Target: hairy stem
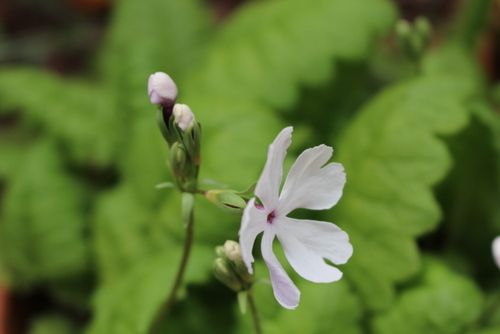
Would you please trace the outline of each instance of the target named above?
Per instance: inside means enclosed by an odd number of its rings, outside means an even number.
[[[247,299],[254,327],[255,331],[256,334],[263,334],[259,316],[258,314],[256,305],[253,296],[252,290],[249,290],[247,294]]]
[[[182,193],[182,216],[186,231],[182,256],[173,285],[171,289],[168,297],[158,313],[153,326],[152,327],[150,333],[154,333],[161,319],[169,312],[176,301],[179,289],[182,285],[183,280],[192,247],[194,233],[194,195],[190,193]]]

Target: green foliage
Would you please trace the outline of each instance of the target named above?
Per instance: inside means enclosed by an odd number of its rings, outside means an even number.
[[[282,309],[274,300],[265,266],[258,259],[255,297],[266,333],[450,333],[491,334],[500,324],[496,313],[484,321],[488,303],[484,307],[477,280],[487,297],[500,289],[489,248],[492,237],[500,233],[499,188],[500,122],[486,99],[488,86],[470,48],[481,23],[477,14],[485,9],[483,1],[453,41],[424,55],[421,73],[409,75],[407,64],[384,53],[388,73],[372,60],[381,50],[395,51],[379,43],[395,23],[396,12],[389,0],[318,0],[313,3],[303,0],[248,1],[220,24],[213,24],[208,2],[200,0],[120,0],[114,6],[108,33],[94,62],[94,70],[86,79],[64,78],[33,68],[7,67],[0,68],[0,276],[15,289],[38,288],[49,297],[52,315],[35,318],[31,333],[74,334],[73,313],[92,316],[77,332],[92,334],[146,334],[173,284],[186,232],[181,220],[180,197],[175,189],[155,189],[156,184],[171,181],[167,160],[168,152],[155,123],[154,108],[145,94],[148,75],[156,71],[168,71],[179,85],[179,101],[190,105],[203,128],[201,178],[242,190],[255,183],[266,157],[266,149],[278,131],[287,124],[295,126],[294,143],[287,165],[303,147],[326,141],[336,149],[334,160],[343,163],[347,172],[346,191],[337,208],[315,217],[337,223],[351,236],[355,255],[342,269],[346,275],[340,283],[319,285],[293,277],[302,292],[300,308],[292,312]],[[241,315],[236,304],[236,296],[210,277],[215,247],[228,239],[236,240],[241,216],[224,213],[199,195],[195,207],[194,245],[181,294],[171,314],[160,322],[158,333],[251,333],[250,314]],[[440,260],[421,261],[420,249],[432,251]],[[203,189],[210,189],[209,182],[201,182]]]
[[[414,286],[404,290],[394,305],[387,311],[377,316],[374,320],[374,334],[389,333],[400,333],[411,334],[415,333],[444,334],[462,333],[478,319],[483,305],[483,298],[478,288],[466,278],[451,271],[441,264],[433,260],[427,262],[422,276]]]
[[[59,315],[55,314],[47,315],[36,319],[29,330],[29,334],[55,334],[53,333],[62,334],[75,334],[79,332],[75,328],[72,324],[68,322],[65,318]]]
[[[118,145],[122,131],[118,125],[109,96],[98,88],[85,83],[61,78],[43,71],[27,68],[7,68],[0,71],[0,109],[2,113],[8,112],[12,113],[20,109],[24,114],[24,120],[30,125],[36,127],[43,127],[46,133],[61,140],[63,146],[67,147],[75,159],[91,164],[109,164]]]
[[[266,157],[262,152],[282,126],[270,108],[290,108],[297,100],[300,87],[304,85],[317,85],[328,80],[337,60],[347,59],[354,60],[366,58],[375,37],[388,28],[394,17],[393,11],[386,1],[317,1],[314,6],[302,0],[268,2],[248,5],[230,19],[209,50],[203,68],[181,84],[181,90],[188,94],[185,98],[195,111],[204,128],[203,158],[202,175],[241,189],[253,183]],[[345,30],[350,32],[348,37],[344,35]],[[373,20],[375,14],[378,20]],[[234,168],[228,169],[228,164]]]
[[[419,270],[419,257],[415,242],[415,238],[433,229],[440,218],[440,211],[430,188],[443,178],[451,164],[450,157],[444,144],[437,139],[436,135],[449,135],[458,131],[466,124],[468,110],[463,103],[472,95],[471,86],[465,82],[440,77],[427,77],[400,84],[385,91],[361,111],[359,115],[346,130],[339,144],[337,160],[342,162],[348,172],[348,179],[344,194],[333,220],[349,232],[355,249],[353,257],[345,270],[363,296],[370,307],[378,309],[389,306],[394,296],[394,284],[409,278]]]
[[[34,284],[80,274],[86,270],[89,261],[88,244],[86,236],[86,218],[84,214],[85,193],[79,184],[75,182],[65,170],[55,147],[51,141],[42,141],[26,152],[24,157],[20,160],[15,173],[10,179],[3,203],[2,214],[2,224],[0,224],[0,246],[2,261],[8,272],[8,280],[11,285],[24,287]]]

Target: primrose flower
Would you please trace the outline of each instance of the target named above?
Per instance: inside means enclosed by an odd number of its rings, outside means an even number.
[[[273,243],[275,236],[279,240],[289,263],[298,274],[309,281],[320,283],[335,282],[343,276],[341,271],[325,262],[326,259],[337,265],[346,263],[353,251],[347,234],[334,224],[322,221],[295,219],[286,216],[297,208],[317,210],[329,209],[337,203],[341,196],[346,179],[343,167],[340,163],[327,163],[333,152],[332,148],[325,145],[320,145],[303,151],[292,166],[280,194],[280,186],[282,181],[283,165],[287,150],[291,142],[292,127],[287,127],[280,132],[269,148],[266,163],[256,187],[255,193],[256,197],[249,201],[244,211],[239,233],[242,258],[249,272],[253,272],[252,265],[253,261],[252,250],[257,235],[263,232],[261,247],[262,256],[268,268],[275,297],[283,307],[291,309],[298,307],[300,292],[285,271],[273,252]]]
[[[163,72],[157,72],[152,74],[151,74],[148,80],[148,93],[150,100],[151,104],[158,104],[165,108],[171,108],[174,104],[178,93],[176,84],[175,83],[170,76]]]
[[[495,262],[499,269],[500,267],[500,236],[499,236],[495,238],[492,244],[492,251]]]
[[[183,104],[175,104],[173,110],[174,120],[181,130],[185,131],[189,128],[193,126],[195,119],[194,115],[190,108],[187,105]]]

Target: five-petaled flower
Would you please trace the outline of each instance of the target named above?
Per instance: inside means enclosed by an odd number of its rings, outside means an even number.
[[[337,203],[341,196],[346,179],[343,167],[340,163],[327,163],[333,152],[332,148],[325,145],[321,145],[305,150],[297,159],[291,168],[280,193],[280,186],[282,181],[283,165],[287,150],[291,142],[292,127],[287,127],[281,131],[269,148],[266,163],[256,187],[255,194],[258,200],[254,198],[249,201],[244,211],[239,233],[242,257],[249,272],[253,272],[252,265],[253,261],[252,250],[257,235],[263,232],[261,247],[262,256],[269,270],[272,286],[276,299],[283,307],[291,309],[297,307],[300,297],[300,292],[285,271],[273,252],[273,241],[276,236],[283,247],[285,255],[293,269],[301,276],[310,281],[320,283],[334,282],[342,278],[342,271],[326,263],[324,258],[335,264],[345,264],[352,254],[352,246],[346,233],[332,223],[313,220],[304,220],[287,217],[289,213],[298,208],[317,210],[329,209]]]

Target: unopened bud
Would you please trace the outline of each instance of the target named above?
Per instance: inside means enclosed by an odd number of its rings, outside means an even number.
[[[231,190],[221,189],[215,189],[206,191],[205,196],[207,199],[221,208],[233,212],[240,213],[246,206],[246,201],[239,195],[235,191]]]
[[[187,162],[187,158],[184,146],[178,142],[176,142],[172,145],[169,157],[170,157],[170,164],[174,175],[176,179],[181,178],[185,175],[185,170]]]
[[[237,242],[228,239],[223,246],[218,246],[215,250],[217,258],[215,262],[216,266],[220,266],[217,278],[234,290],[236,286],[240,289],[234,291],[241,291],[249,289],[253,283],[254,278],[248,271],[244,263],[241,255],[240,246]],[[219,277],[222,273],[222,265],[224,265],[224,269],[231,273],[225,275],[231,278],[230,282],[224,281]],[[233,278],[236,278],[240,284],[238,285],[232,283]]]
[[[149,76],[148,83],[148,93],[151,103],[160,105],[165,108],[171,108],[174,104],[178,93],[176,84],[175,83],[170,76],[165,73],[161,72],[157,72]]]
[[[175,104],[173,109],[174,121],[177,126],[183,131],[185,131],[190,128],[194,125],[195,119],[194,115],[190,108],[185,104]]]
[[[432,31],[432,27],[428,19],[424,17],[418,17],[415,22],[414,24],[415,30],[416,32],[425,43],[424,43],[425,45],[430,38]]]
[[[216,278],[228,287],[234,291],[242,291],[243,287],[242,283],[227,260],[220,258],[216,258],[214,262],[214,274]]]
[[[242,259],[241,256],[240,247],[238,243],[232,240],[227,240],[224,244],[224,251],[226,255],[229,260],[235,262],[235,261],[239,261]]]
[[[499,236],[495,238],[492,244],[492,251],[495,262],[499,269],[500,269],[500,236]]]

